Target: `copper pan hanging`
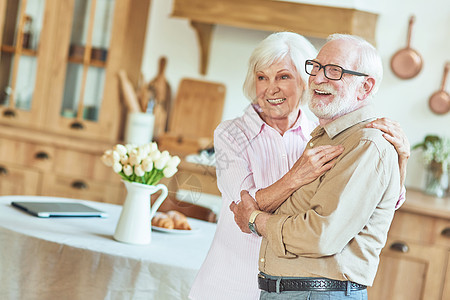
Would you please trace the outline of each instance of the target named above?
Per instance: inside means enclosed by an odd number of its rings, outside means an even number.
[[[447,92],[445,90],[447,76],[450,68],[450,61],[445,64],[443,77],[440,90],[439,90],[432,94],[432,95],[429,100],[429,106],[432,111],[433,112],[437,114],[445,114],[450,111],[450,94]]]
[[[409,21],[407,41],[407,44],[406,48],[401,49],[395,53],[391,59],[391,68],[394,74],[398,77],[402,79],[409,79],[414,77],[420,72],[422,68],[423,62],[421,55],[415,50],[410,47],[412,30],[413,25],[415,21],[415,17],[411,16]]]

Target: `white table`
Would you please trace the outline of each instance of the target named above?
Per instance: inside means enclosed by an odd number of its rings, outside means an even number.
[[[190,225],[196,230],[189,234],[178,235],[153,231],[151,244],[144,246],[133,245],[117,242],[112,238],[121,210],[121,206],[95,202],[70,199],[32,196],[2,196],[0,202],[0,299],[128,299],[187,299],[188,292],[197,272],[207,253],[216,228],[215,224],[189,218]],[[39,218],[28,214],[10,205],[11,201],[77,201],[105,211],[109,214],[109,218]]]

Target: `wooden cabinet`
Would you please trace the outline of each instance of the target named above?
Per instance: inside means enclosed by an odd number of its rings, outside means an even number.
[[[10,164],[0,163],[0,195],[13,195],[17,194],[22,195],[34,195],[39,194],[40,188],[40,181],[41,177],[39,172],[22,167]]]
[[[418,191],[408,189],[406,203],[396,213],[390,229],[387,243],[381,254],[380,264],[374,284],[369,290],[369,299],[415,300],[450,299],[449,288],[449,283],[450,219],[450,198],[443,199],[427,196]]]
[[[123,123],[123,105],[121,104],[117,73],[122,69],[126,71],[132,82],[136,83],[139,78],[150,0],[20,0],[1,1],[0,13],[1,31],[0,124],[38,128],[46,132],[113,142],[122,136],[121,127]],[[30,33],[26,33],[25,22],[28,18],[34,25]],[[30,43],[25,45],[24,40],[26,34],[30,35]]]
[[[132,83],[137,84],[140,73],[150,0],[0,0],[0,168],[1,172],[0,195],[15,194],[27,194],[59,196],[118,203],[123,200],[125,191],[117,175],[100,162],[102,152],[122,140],[126,111],[121,99],[121,94],[117,73],[124,69]]]
[[[358,35],[375,44],[375,34],[378,15],[370,12],[349,8],[307,4],[296,1],[250,0],[207,0],[174,0],[172,16],[189,19],[197,33],[201,58],[200,74],[206,74],[209,57],[210,45],[215,24],[231,26],[242,28],[271,31],[291,31],[307,36],[325,38],[332,33],[345,33]]]

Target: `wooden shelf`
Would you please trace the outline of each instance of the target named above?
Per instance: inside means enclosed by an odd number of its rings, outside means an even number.
[[[90,60],[90,61],[87,65],[101,68],[105,68],[106,67],[106,63],[105,61],[95,60]],[[69,57],[68,61],[71,63],[80,64],[84,64],[84,62],[83,58],[75,57]]]
[[[282,1],[264,0],[207,0],[174,0],[172,16],[189,19],[197,32],[201,50],[201,74],[206,74],[210,47],[211,34],[215,24],[251,29],[271,31],[292,31],[307,36],[324,38],[333,33],[344,33],[358,35],[375,44],[375,32],[378,15],[368,12],[355,9],[323,6]]]
[[[9,45],[3,45],[1,46],[1,50],[2,52],[11,53],[17,53],[18,51],[16,47]],[[20,52],[22,55],[33,56],[37,56],[38,52],[35,50],[24,48],[23,47],[20,51]]]

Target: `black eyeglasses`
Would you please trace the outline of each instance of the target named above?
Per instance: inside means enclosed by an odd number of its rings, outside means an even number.
[[[348,70],[345,69],[340,66],[332,64],[322,65],[319,63],[313,60],[306,60],[305,65],[305,69],[306,73],[312,76],[316,76],[320,71],[323,67],[324,71],[324,76],[329,79],[332,80],[340,80],[342,77],[344,73],[345,73],[358,76],[369,76],[369,75],[354,71]]]

